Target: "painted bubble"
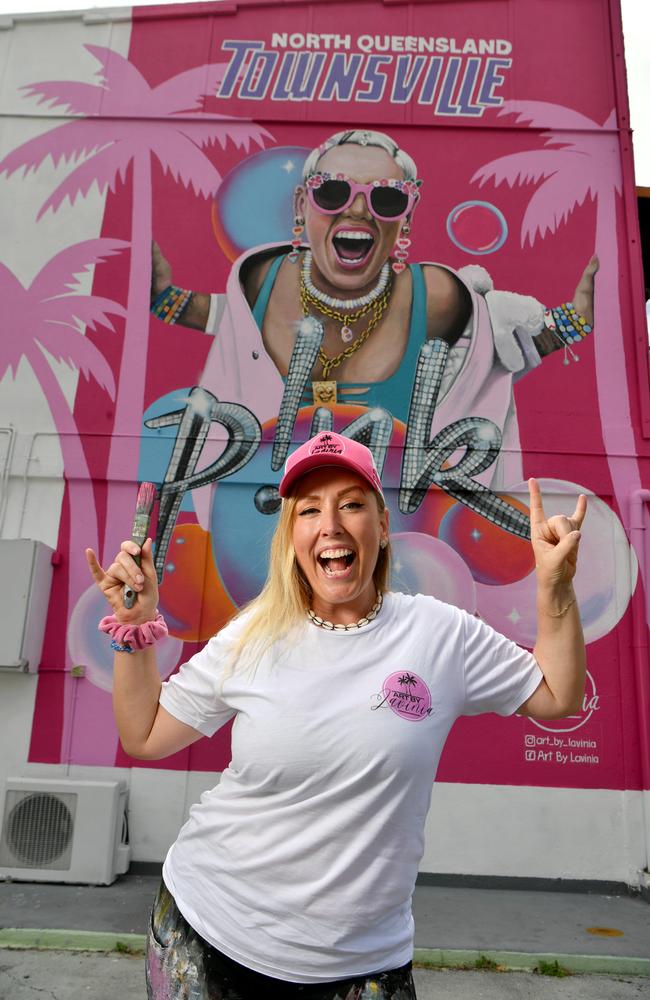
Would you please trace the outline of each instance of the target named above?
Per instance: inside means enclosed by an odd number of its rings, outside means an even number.
[[[390,589],[409,594],[422,594],[431,596],[472,613],[476,611],[476,585],[468,567],[460,555],[445,542],[424,533],[412,531],[391,534],[391,549],[392,553]]]
[[[453,548],[464,560],[476,581],[483,584],[494,585],[506,584],[527,576],[534,567],[534,558],[530,541],[512,534],[458,502],[452,506],[444,516],[439,526],[439,537]],[[528,515],[528,507],[516,498],[501,494],[503,500]]]
[[[446,225],[447,234],[454,245],[465,252],[474,255],[485,255],[496,252],[503,246],[508,236],[508,225],[502,212],[491,203],[479,200],[469,200],[461,203],[451,210],[447,218]]]
[[[303,164],[310,150],[304,147],[282,146],[262,151],[241,161],[223,179],[212,207],[212,222],[216,239],[226,256],[233,261],[244,251],[256,246],[292,238],[293,198],[295,187],[301,182]]]
[[[104,633],[99,631],[97,625],[101,618],[111,613],[107,603],[98,588],[94,584],[81,595],[71,615],[68,630],[68,648],[73,664],[83,666],[85,670],[85,677],[94,685],[107,692],[112,692],[112,681],[114,653],[110,645],[110,637]],[[183,643],[175,638],[168,636],[156,643],[157,666],[162,680],[170,675],[178,663],[182,653]]]

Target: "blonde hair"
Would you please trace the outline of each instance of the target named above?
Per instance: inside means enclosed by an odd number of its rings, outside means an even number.
[[[298,497],[290,496],[283,500],[277,525],[271,541],[268,575],[260,594],[240,610],[234,620],[245,617],[245,624],[233,644],[228,672],[232,673],[237,667],[254,668],[271,646],[305,624],[312,597],[311,589],[298,564],[293,544],[293,528]],[[384,593],[388,587],[390,571],[390,542],[384,548],[380,547],[373,575],[373,581],[378,593]],[[387,508],[381,494],[372,489],[380,515]]]

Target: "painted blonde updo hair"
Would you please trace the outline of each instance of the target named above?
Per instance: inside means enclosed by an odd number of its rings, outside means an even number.
[[[319,161],[326,152],[335,147],[350,144],[362,146],[369,146],[381,148],[387,152],[403,172],[404,180],[416,181],[417,177],[417,168],[414,159],[398,146],[391,137],[382,132],[370,130],[350,130],[336,133],[327,139],[318,147],[312,150],[305,161],[303,168],[303,182],[310,175],[316,172]]]

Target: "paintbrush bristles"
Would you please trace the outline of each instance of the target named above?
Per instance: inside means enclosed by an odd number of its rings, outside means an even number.
[[[132,534],[132,540],[142,546],[148,534],[151,516],[156,495],[156,488],[154,484],[149,482],[143,482],[139,488],[136,505]]]
[[[151,516],[157,492],[155,484],[148,482],[144,482],[140,485],[137,497],[132,533],[132,540],[142,547],[148,536]],[[137,594],[127,583],[123,589],[123,599],[124,607],[128,609],[132,608],[137,598]],[[141,555],[137,554],[133,558],[137,566],[141,567]]]
[[[136,504],[136,514],[151,514],[156,497],[156,485],[150,482],[143,482],[139,488]]]

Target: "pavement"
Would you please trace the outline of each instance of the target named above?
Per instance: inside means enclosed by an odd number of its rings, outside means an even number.
[[[143,959],[97,953],[0,950],[0,1000],[126,1000],[145,1000]],[[650,995],[650,979],[641,977],[577,975],[566,978],[552,978],[524,973],[505,973],[418,969],[414,973],[418,1000],[647,1000]]]
[[[536,889],[476,888],[441,885],[417,885],[414,902],[418,996],[420,1000],[475,997],[484,1000],[583,1000],[650,1000],[650,904],[638,895],[591,892],[543,891]],[[0,882],[0,1000],[34,1000],[37,994],[57,1000],[98,1000],[118,996],[123,1000],[145,997],[141,953],[150,908],[160,877],[127,873],[110,886],[77,886],[40,883]],[[575,974],[565,977],[551,974],[564,971]]]

